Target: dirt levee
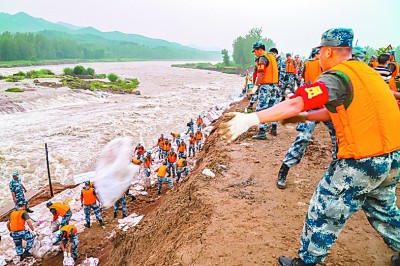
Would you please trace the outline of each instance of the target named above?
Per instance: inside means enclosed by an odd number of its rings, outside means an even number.
[[[277,189],[275,183],[280,164],[288,148],[295,138],[296,132],[294,126],[278,127],[279,135],[264,141],[253,141],[250,136],[257,131],[253,128],[233,144],[228,145],[221,140],[215,132],[211,134],[198,158],[197,166],[183,183],[177,184],[170,192],[168,187],[164,186],[160,204],[142,220],[139,226],[128,232],[118,234],[113,243],[114,248],[106,265],[277,265],[277,259],[279,255],[296,256],[303,224],[309,201],[316,186],[331,161],[331,148],[328,131],[323,124],[319,124],[302,162],[289,172],[287,189],[283,190]],[[331,250],[325,265],[389,265],[390,257],[393,253],[369,224],[363,212],[359,211],[349,220],[336,243]],[[207,177],[201,173],[205,168],[209,168],[216,174],[215,178]],[[231,110],[236,110],[244,106],[246,101],[232,106]]]

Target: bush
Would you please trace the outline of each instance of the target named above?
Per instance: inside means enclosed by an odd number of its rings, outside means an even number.
[[[73,76],[74,74],[73,69],[71,68],[64,68],[63,71],[64,75],[66,75]]]
[[[43,69],[39,70],[32,70],[27,72],[26,75],[27,78],[45,78],[54,77],[55,75],[51,70],[47,69]]]
[[[7,91],[5,92],[23,92],[25,91],[19,88],[9,88],[5,90]]]
[[[119,79],[121,78],[117,77],[119,76],[113,73],[111,73],[107,75],[107,77],[111,82],[115,82]]]
[[[94,69],[89,67],[89,68],[86,69],[87,76],[88,75],[89,75],[93,77],[95,76],[95,70]]]
[[[73,74],[78,75],[85,75],[86,73],[86,69],[82,66],[75,66],[73,70]]]

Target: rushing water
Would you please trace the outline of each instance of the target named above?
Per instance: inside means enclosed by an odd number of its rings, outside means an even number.
[[[172,62],[133,62],[129,63],[99,63],[81,64],[85,67],[93,67],[97,73],[115,73],[124,78],[136,77],[140,82],[141,96],[131,95],[118,95],[101,92],[75,91],[65,88],[50,88],[38,87],[29,82],[24,81],[14,84],[0,81],[0,100],[6,100],[22,107],[27,111],[8,114],[0,114],[0,183],[2,188],[0,192],[0,208],[7,201],[12,200],[8,187],[12,171],[17,170],[22,174],[27,190],[41,187],[47,183],[47,172],[44,147],[47,142],[50,151],[49,156],[52,179],[65,183],[73,183],[73,175],[94,170],[95,162],[102,147],[112,139],[122,136],[132,136],[135,142],[142,142],[146,147],[154,146],[160,133],[168,134],[174,131],[182,132],[190,118],[196,118],[198,114],[217,104],[232,101],[232,96],[239,93],[243,84],[243,77],[202,70],[184,69],[171,67]],[[71,67],[71,65],[53,65],[55,66],[25,67],[9,69],[0,69],[0,74],[5,75],[33,69],[48,68],[60,75],[64,67]],[[7,87],[17,87],[29,88],[24,93],[10,93],[4,91]]]

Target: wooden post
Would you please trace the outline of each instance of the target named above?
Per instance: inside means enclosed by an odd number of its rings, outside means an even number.
[[[45,143],[45,149],[46,157],[47,165],[48,177],[50,189],[51,197],[54,197],[52,186],[50,172],[49,163],[48,156],[48,152],[47,143]]]

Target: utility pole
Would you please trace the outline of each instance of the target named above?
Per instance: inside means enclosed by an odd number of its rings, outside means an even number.
[[[54,197],[52,186],[50,172],[49,163],[48,154],[48,150],[47,143],[45,143],[45,150],[46,156],[47,166],[48,176],[50,191],[51,197]]]

